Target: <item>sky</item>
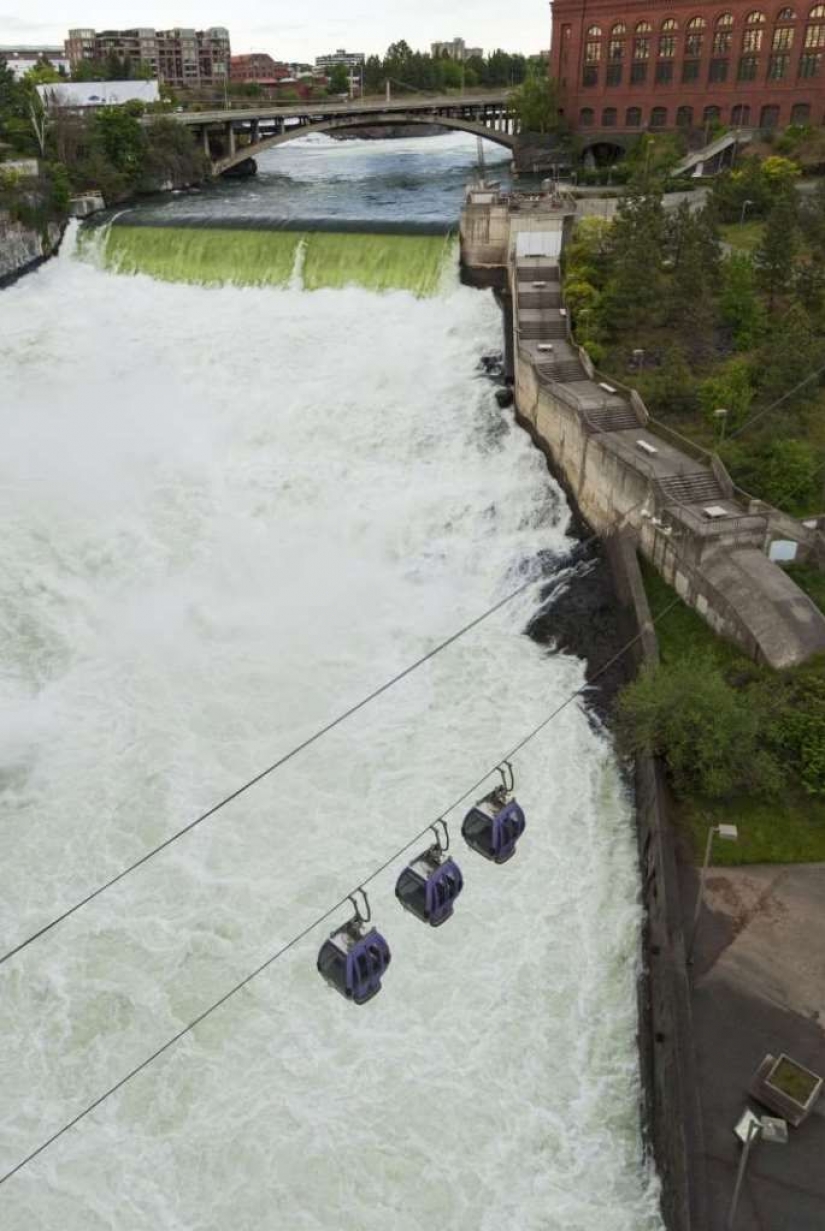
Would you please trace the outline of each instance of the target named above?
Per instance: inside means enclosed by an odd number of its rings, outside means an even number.
[[[305,5],[268,0],[0,0],[0,46],[30,43],[61,45],[70,27],[117,28],[152,26],[159,28],[221,26],[229,28],[234,52],[265,51],[277,59],[309,61],[336,48],[382,54],[391,42],[404,38],[414,49],[428,50],[431,42],[463,37],[468,45],[534,54],[550,45],[550,12],[548,0],[416,0],[355,0],[342,11],[340,0],[313,0]]]

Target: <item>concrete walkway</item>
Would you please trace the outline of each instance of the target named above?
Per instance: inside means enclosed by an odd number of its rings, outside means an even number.
[[[707,1174],[708,1231],[724,1231],[741,1149],[732,1129],[746,1105],[758,1113],[765,1111],[745,1095],[748,1084],[764,1054],[784,1052],[825,1076],[825,864],[801,865],[760,865],[709,870],[706,886],[707,909],[701,919],[694,956],[692,1009],[696,1046],[696,1069],[701,1103]],[[736,1231],[825,1231],[825,1098],[821,1098],[812,1116],[799,1129],[791,1129],[788,1146],[759,1144],[752,1153],[736,1223]],[[686,928],[692,914],[697,878],[695,869],[682,868]]]

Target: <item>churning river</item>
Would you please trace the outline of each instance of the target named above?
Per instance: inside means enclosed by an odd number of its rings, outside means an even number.
[[[298,143],[264,156],[259,179],[136,211],[177,229],[120,227],[67,237],[60,257],[0,295],[2,759],[0,763],[0,947],[4,952],[532,575],[546,578],[566,548],[567,507],[541,456],[496,402],[479,360],[500,348],[500,316],[491,294],[460,287],[452,244],[404,248],[404,236],[331,235],[316,249],[312,219],[456,221],[476,142],[454,136],[411,141]],[[467,886],[448,925],[430,930],[399,908],[392,893],[402,859],[371,884],[373,915],[394,953],[381,995],[360,1010],[334,994],[315,973],[316,952],[341,911],[0,1187],[0,1226],[9,1231],[657,1231],[657,1185],[642,1156],[635,1038],[639,913],[631,810],[610,742],[573,703],[515,758],[516,784],[529,824],[514,861],[500,868],[467,851],[460,839],[461,810],[449,818]],[[537,585],[331,734],[0,968],[0,1173],[8,1170],[383,862],[584,681],[584,664],[523,635],[540,599]],[[239,250],[233,279],[233,244],[257,244],[256,231],[217,230],[223,265],[191,222],[228,221],[306,220],[288,252]],[[270,257],[278,277],[254,277]]]

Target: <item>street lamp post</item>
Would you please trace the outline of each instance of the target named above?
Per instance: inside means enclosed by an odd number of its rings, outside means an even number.
[[[686,959],[688,964],[692,963],[692,958],[704,896],[704,886],[707,869],[709,865],[714,837],[719,836],[721,840],[738,841],[738,829],[736,825],[720,824],[709,827],[703,863],[700,873],[700,878]]]
[[[640,372],[644,369],[645,351],[643,348],[635,348],[632,352],[632,356],[636,370]]]
[[[724,441],[727,421],[729,413],[728,408],[717,408],[714,412],[715,417],[720,426],[720,442]]]
[[[740,225],[744,224],[746,212],[750,206],[754,205],[754,201],[746,199],[743,204],[740,216]]]
[[[788,1138],[787,1123],[783,1120],[768,1116],[757,1117],[750,1110],[746,1110],[734,1131],[743,1143],[733,1195],[726,1222],[726,1231],[733,1231],[744,1177],[752,1148],[761,1140],[774,1144],[787,1144]]]

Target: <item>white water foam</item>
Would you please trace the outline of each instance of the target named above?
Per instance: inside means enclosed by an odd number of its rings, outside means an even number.
[[[540,549],[565,547],[563,501],[527,438],[497,407],[476,363],[500,338],[492,297],[458,287],[436,300],[359,291],[213,290],[115,276],[74,260],[68,253],[0,297],[0,406],[2,410],[2,848],[0,934],[3,950],[195,815],[512,587]],[[467,885],[453,921],[427,930],[394,903],[395,866],[371,887],[374,914],[395,955],[380,997],[358,1010],[326,988],[314,969],[323,927],[0,1189],[0,1222],[7,1231],[184,1231],[417,1231],[433,1223],[450,1231],[651,1231],[659,1226],[656,1183],[641,1158],[634,1028],[639,914],[631,817],[610,746],[571,704],[515,762],[529,827],[514,862],[498,869],[461,848],[459,813],[451,823]],[[0,970],[0,1171],[5,1171],[362,878],[471,783],[584,678],[581,662],[540,648],[522,634],[535,593],[505,611]]]

